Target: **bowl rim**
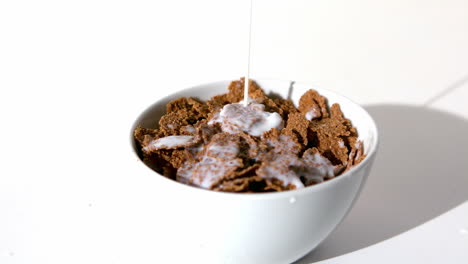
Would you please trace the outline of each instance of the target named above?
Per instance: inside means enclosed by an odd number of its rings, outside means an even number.
[[[349,170],[338,176],[321,183],[299,189],[277,192],[255,193],[240,193],[215,191],[185,184],[168,178],[154,171],[141,160],[136,149],[136,143],[133,134],[135,129],[139,124],[142,117],[156,105],[175,97],[181,97],[193,90],[205,89],[209,86],[218,86],[225,85],[227,90],[227,85],[234,80],[224,80],[204,83],[185,88],[165,96],[161,97],[148,106],[143,109],[133,121],[130,128],[130,149],[137,158],[137,165],[145,167],[147,171],[154,175],[160,176],[161,182],[165,182],[173,187],[203,195],[218,196],[226,198],[246,199],[255,200],[263,200],[298,197],[329,188],[350,177],[357,171],[373,161],[375,157],[380,144],[378,128],[374,119],[364,107],[347,97],[332,90],[322,88],[306,83],[282,80],[278,79],[268,79],[264,78],[260,79],[251,78],[251,80],[258,82],[283,82],[290,85],[307,86],[321,93],[321,91],[332,94],[341,100],[343,99],[358,107],[370,121],[369,126],[374,135],[371,146],[364,160]]]

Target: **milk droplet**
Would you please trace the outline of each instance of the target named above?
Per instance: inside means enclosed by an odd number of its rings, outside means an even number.
[[[296,202],[296,198],[295,197],[291,197],[289,200],[290,203],[292,204]]]

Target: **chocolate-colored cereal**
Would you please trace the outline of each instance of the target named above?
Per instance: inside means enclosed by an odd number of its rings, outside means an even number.
[[[304,185],[294,169],[296,167],[301,167],[303,164],[301,160],[294,154],[286,153],[278,153],[271,151],[262,157],[262,164],[256,172],[257,175],[263,178],[268,181],[276,183],[280,182],[280,185],[284,187],[302,188]]]
[[[278,107],[279,105],[280,110],[282,110],[282,115],[284,119],[288,119],[287,118],[289,114],[297,113],[299,112],[297,108],[296,108],[291,100],[287,99],[276,98],[273,100]]]
[[[263,192],[266,184],[262,178],[257,176],[251,176],[249,177],[237,178],[230,180],[226,180],[215,187],[212,189],[216,191],[233,192]]]
[[[356,144],[357,151],[356,154],[353,164],[356,165],[362,161],[366,156],[364,153],[363,145],[361,141],[358,141]]]
[[[356,129],[352,126],[351,121],[345,118],[343,114],[339,105],[340,104],[333,104],[330,109],[331,117],[333,119],[339,120],[341,121],[343,125],[345,125],[347,129],[350,132],[348,136],[357,137],[357,133]]]
[[[281,133],[279,130],[274,128],[266,132],[262,135],[262,141],[267,142],[270,140],[277,141],[279,141],[279,137]]]
[[[192,97],[186,98],[187,97],[183,97],[169,102],[166,108],[167,113],[177,112],[183,110],[187,110],[183,112],[190,112],[190,115],[192,119],[196,119],[205,118],[209,112],[208,106],[205,103],[201,102],[197,99]]]
[[[195,127],[191,125],[185,125],[187,126],[182,126],[180,130],[180,135],[196,135],[197,133],[197,131]]]
[[[310,121],[306,120],[303,114],[301,113],[292,113],[294,114],[289,114],[287,123],[286,128],[292,131],[298,135],[299,143],[301,143],[306,146],[308,143],[308,130],[310,123]]]
[[[190,105],[189,105],[186,97],[183,97],[173,100],[166,105],[166,109],[167,113],[176,112],[180,110],[189,109],[190,109]]]
[[[230,103],[229,99],[227,94],[221,94],[223,95],[218,95],[213,97],[209,100],[206,103],[209,111],[213,114],[223,108],[223,106]]]
[[[286,153],[291,153],[298,154],[302,151],[303,151],[306,146],[302,143],[301,144],[302,139],[300,139],[300,135],[296,132],[291,129],[286,128],[282,130],[281,131],[280,139],[279,141],[279,145],[275,147],[275,151]]]
[[[309,90],[301,96],[299,103],[299,111],[305,115],[310,120],[323,118],[327,118],[329,115],[327,108],[327,101],[324,97],[320,95],[314,90]]]
[[[244,78],[240,78],[242,79],[239,81],[232,81],[228,88],[229,91],[227,95],[227,98],[230,103],[236,103],[241,102],[244,98]],[[265,94],[258,85],[254,81],[250,80],[249,81],[249,95],[252,99],[256,99],[263,100],[267,98]]]
[[[346,119],[337,103],[328,108],[326,99],[313,90],[309,90],[300,99],[298,110],[290,100],[274,95],[267,96],[255,82],[250,81],[249,96],[252,100],[247,109],[238,104],[225,107],[228,104],[243,102],[244,79],[230,83],[227,93],[213,97],[205,103],[195,98],[181,98],[171,101],[166,107],[168,112],[159,119],[159,128],[155,129],[137,127],[133,133],[143,162],[158,173],[182,183],[216,191],[249,193],[254,192],[271,192],[292,190],[320,183],[338,176],[364,160],[365,156],[362,142],[358,140],[357,132],[350,120]],[[231,114],[237,118],[226,119]],[[224,107],[224,112],[219,114]]]
[[[148,165],[148,167],[149,167],[155,171],[169,178],[174,179],[175,179],[175,177],[176,169],[165,159],[158,153],[152,153],[150,154],[143,154],[142,159],[144,163]]]
[[[180,129],[184,126],[190,125],[194,124],[197,120],[193,115],[191,115],[189,111],[185,109],[184,109],[174,112],[170,112],[162,116],[159,122],[160,129],[166,136],[179,134]]]
[[[318,142],[318,146],[317,146],[321,153],[322,153],[336,165],[339,164],[345,164],[348,158],[348,150],[344,144],[344,141],[340,137],[329,135],[327,134],[327,130],[318,130],[317,132]]]
[[[266,185],[264,189],[267,192],[277,192],[281,191],[292,190],[296,189],[296,187],[292,185],[288,184],[287,186],[284,186],[282,181],[277,179],[270,179],[268,180],[264,180],[266,181]]]
[[[177,169],[181,167],[183,163],[187,160],[188,151],[184,149],[178,149],[174,150],[158,150],[157,153],[158,155],[172,165],[173,168]]]
[[[187,99],[188,104],[191,105],[191,109],[193,110],[194,115],[196,115],[197,119],[204,118],[206,118],[210,111],[209,112],[208,106],[204,103],[199,101],[198,99],[190,97],[190,98]]]
[[[135,129],[134,133],[134,137],[140,146],[141,147],[145,147],[150,140],[159,138],[164,136],[164,133],[158,129],[144,128],[139,126]]]
[[[262,179],[257,177],[255,173],[255,172],[259,167],[258,163],[244,169],[234,171],[230,171],[229,173],[225,175],[225,177],[218,181],[218,182],[215,187],[212,187],[215,189],[220,188],[224,189],[235,188],[239,188],[238,185],[241,184],[244,186],[244,182],[250,183],[250,180],[255,179]],[[248,190],[243,190],[246,191]]]
[[[338,104],[334,104],[331,108],[331,114],[330,118],[324,118],[318,121],[313,120],[310,124],[310,129],[314,132],[317,137],[318,144],[317,146],[320,151],[336,165],[341,164],[346,165],[351,147],[350,143],[355,141],[356,131],[349,120],[344,117]]]
[[[239,134],[241,138],[241,156],[243,156],[244,162],[245,164],[247,159],[249,160],[254,159],[258,156],[260,149],[261,148],[257,142],[254,137],[244,132],[239,133]]]
[[[267,146],[267,150],[275,153],[279,153],[290,154],[290,153],[297,154],[302,150],[303,146],[299,143],[298,136],[296,133],[289,129],[285,129],[281,130],[281,132],[276,129],[272,129],[269,131],[264,133],[261,138],[263,143]],[[262,156],[258,158],[262,159]]]
[[[350,152],[349,153],[345,171],[347,171],[351,169],[354,165],[354,163],[355,159],[357,150],[356,148],[352,148]]]
[[[265,111],[270,112],[275,112],[279,113],[284,119],[283,113],[284,114],[283,108],[282,110],[275,102],[273,102],[275,101],[269,98],[265,98],[267,99],[257,101],[257,102],[265,105]]]
[[[203,142],[203,144],[208,144],[213,136],[221,132],[220,126],[216,124],[212,125],[208,125],[208,124],[207,120],[203,120],[201,121],[200,121],[194,126],[197,132],[198,136],[202,138]]]
[[[195,163],[186,163],[177,171],[177,178],[181,178],[193,185],[205,188],[211,188],[217,184],[234,171],[243,166],[243,161],[239,158],[238,159],[240,138],[239,136],[225,133],[220,133],[213,136],[208,144],[197,155]]]

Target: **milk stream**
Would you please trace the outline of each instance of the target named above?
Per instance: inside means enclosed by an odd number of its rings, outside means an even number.
[[[244,106],[248,106],[248,95],[249,87],[250,67],[250,55],[251,45],[252,25],[252,12],[253,0],[250,0],[249,26],[248,35],[247,57],[247,70],[246,75],[244,81],[244,98],[243,102]]]

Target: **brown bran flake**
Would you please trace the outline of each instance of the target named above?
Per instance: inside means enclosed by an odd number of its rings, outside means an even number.
[[[200,160],[206,156],[223,163],[240,164],[227,169],[211,186],[211,190],[229,192],[272,192],[296,189],[295,185],[286,183],[278,178],[263,176],[272,164],[277,164],[272,168],[287,174],[293,174],[308,170],[301,160],[303,155],[319,154],[333,164],[335,177],[361,162],[365,157],[363,145],[358,139],[356,130],[349,120],[345,118],[338,104],[333,104],[329,109],[325,98],[313,90],[307,91],[300,99],[298,108],[289,100],[273,95],[268,97],[255,82],[250,81],[249,97],[257,103],[265,104],[265,111],[278,113],[284,121],[284,128],[280,130],[274,128],[257,137],[241,132],[235,135],[224,133],[218,123],[209,125],[208,121],[227,104],[242,102],[244,79],[231,82],[227,93],[215,96],[205,102],[195,98],[179,98],[168,103],[166,107],[167,113],[162,116],[156,129],[137,127],[134,132],[134,139],[141,150],[153,141],[163,137],[180,135],[193,137],[194,141],[184,146],[176,146],[172,149],[159,149],[140,153],[142,159],[149,167],[167,177],[188,184],[195,185],[203,179],[203,170],[210,170],[209,166],[199,171],[190,172]],[[236,155],[222,154],[223,148],[228,149],[234,145],[240,150]],[[214,151],[208,150],[213,145],[221,146]],[[317,184],[313,181],[308,181],[308,185]],[[310,122],[306,117],[307,112],[311,118]],[[189,173],[184,174],[182,170]]]

